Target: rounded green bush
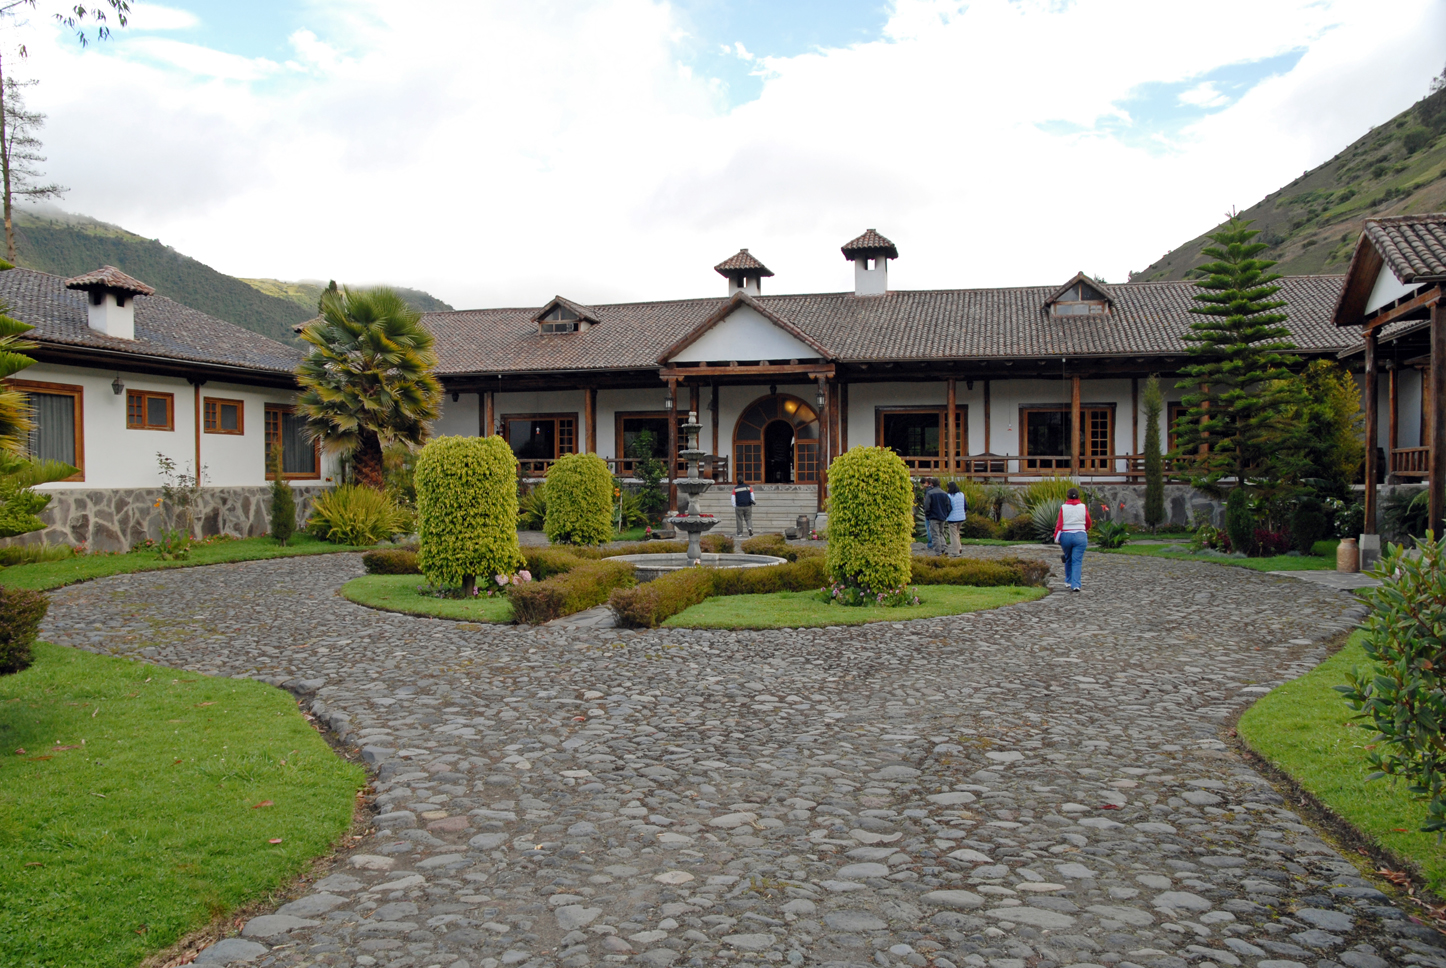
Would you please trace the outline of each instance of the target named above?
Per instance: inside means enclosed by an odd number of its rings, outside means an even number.
[[[551,542],[579,545],[599,544],[613,539],[613,478],[606,462],[596,454],[576,453],[562,455],[547,471],[545,488],[546,500],[544,531]]]
[[[500,437],[443,436],[430,441],[418,455],[415,475],[420,543],[419,566],[428,583],[438,587],[460,587],[470,593],[478,575],[489,581],[496,575],[512,576],[524,562],[517,540],[517,461],[508,443]]]
[[[873,594],[903,586],[910,580],[913,521],[913,490],[907,467],[894,450],[878,447],[855,447],[838,457],[828,468],[829,508],[827,567],[832,580]]]

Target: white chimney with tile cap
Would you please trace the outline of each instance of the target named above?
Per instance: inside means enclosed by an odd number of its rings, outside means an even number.
[[[735,255],[715,266],[715,271],[727,278],[729,283],[728,293],[731,297],[735,292],[742,291],[749,295],[756,296],[761,294],[761,278],[775,275],[763,263],[751,255],[747,248],[743,248]]]
[[[855,296],[884,295],[888,292],[887,276],[887,260],[898,258],[898,250],[894,244],[871,227],[840,249],[846,258],[855,264]]]
[[[115,267],[106,265],[95,271],[65,280],[65,288],[85,292],[87,296],[88,324],[91,329],[108,336],[130,340],[135,340],[134,319],[134,300],[136,296],[151,296],[156,292],[152,287],[129,276]]]

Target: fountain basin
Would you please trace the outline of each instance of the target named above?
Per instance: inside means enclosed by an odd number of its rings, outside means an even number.
[[[636,579],[641,583],[650,581],[664,574],[693,566],[686,553],[665,553],[661,554],[638,554],[611,557],[605,560],[625,562],[634,566]],[[701,553],[697,565],[704,567],[727,568],[750,568],[767,567],[786,563],[786,559],[774,556],[736,553],[728,554]]]

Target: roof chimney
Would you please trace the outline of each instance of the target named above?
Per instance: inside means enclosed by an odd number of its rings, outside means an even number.
[[[134,340],[134,297],[138,295],[150,296],[156,292],[153,288],[129,276],[112,266],[107,265],[96,271],[65,280],[65,288],[87,292],[88,324],[90,328],[108,336],[130,340]]]
[[[740,290],[749,295],[761,295],[761,277],[770,277],[775,274],[749,253],[748,248],[743,248],[738,253],[715,266],[715,271],[727,278],[729,282],[728,295],[732,295]]]
[[[880,295],[887,293],[887,260],[898,258],[898,250],[892,242],[878,233],[875,229],[869,228],[861,235],[844,245],[841,250],[845,257],[855,264],[855,296]]]

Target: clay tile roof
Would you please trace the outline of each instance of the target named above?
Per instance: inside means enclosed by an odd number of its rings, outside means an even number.
[[[865,232],[842,247],[841,252],[851,261],[860,257],[867,257],[873,254],[881,254],[890,259],[895,259],[899,258],[897,248],[892,242],[872,228],[868,228]]]
[[[1446,281],[1446,212],[1433,214],[1397,216],[1366,220],[1364,228],[1365,234],[1375,245],[1395,276],[1404,284],[1419,282]]]
[[[570,311],[580,319],[593,323],[602,322],[596,309],[570,300],[556,294],[542,309],[532,317],[532,322],[539,322],[556,306],[561,306]]]
[[[739,252],[715,266],[715,271],[725,276],[748,274],[769,277],[775,274],[749,252],[748,248],[742,248]]]
[[[82,290],[101,288],[123,291],[146,296],[154,295],[154,288],[126,274],[114,266],[106,265],[97,270],[65,280],[64,284],[67,289]]]

